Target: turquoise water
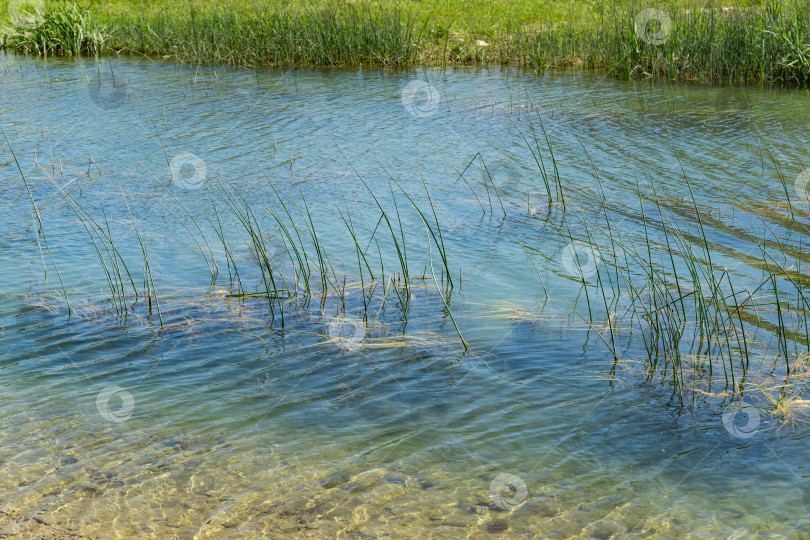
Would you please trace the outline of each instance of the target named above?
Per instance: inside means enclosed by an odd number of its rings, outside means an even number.
[[[758,409],[738,415],[697,362],[680,397],[668,372],[650,368],[644,342],[650,328],[625,316],[630,299],[609,291],[610,306],[596,302],[577,277],[614,255],[606,236],[619,235],[626,247],[643,242],[651,192],[678,211],[698,200],[716,263],[744,284],[757,278],[760,250],[744,232],[787,246],[801,275],[809,210],[798,189],[807,149],[807,91],[656,85],[583,74],[535,74],[504,69],[421,70],[411,73],[359,70],[244,71],[192,68],[135,59],[52,61],[0,56],[0,125],[8,138],[0,158],[0,275],[0,532],[21,537],[83,535],[89,537],[425,536],[430,537],[804,537],[810,532],[806,411],[799,400],[793,424],[779,420],[757,389],[786,380],[775,342],[764,330],[751,335],[763,356],[746,387]],[[535,155],[564,192],[567,204],[550,206]],[[303,236],[313,274],[308,297],[292,241]],[[267,284],[250,230],[259,230],[278,283]],[[312,229],[330,263],[328,292],[323,295]],[[406,250],[411,288],[403,288],[397,246]],[[573,236],[598,247],[594,252],[567,249]],[[616,359],[605,326],[616,319]],[[590,240],[581,234],[609,212],[612,226],[592,226]],[[256,292],[285,288],[275,304]],[[452,291],[443,272],[440,247],[446,249]],[[236,209],[252,210],[248,229]],[[789,389],[801,400],[801,377]],[[357,245],[369,260],[358,264]]]

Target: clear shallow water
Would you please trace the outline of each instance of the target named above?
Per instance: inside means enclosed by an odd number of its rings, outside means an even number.
[[[785,223],[785,192],[765,143],[793,188],[807,145],[807,92],[647,85],[584,75],[543,75],[494,69],[393,73],[370,71],[257,72],[186,68],[137,60],[48,62],[3,56],[0,124],[27,180],[27,190],[7,144],[0,159],[2,280],[0,284],[0,385],[0,526],[6,534],[97,537],[314,536],[646,537],[807,536],[807,424],[785,427],[763,412],[754,437],[737,438],[722,423],[727,404],[703,398],[682,407],[667,376],[647,376],[639,333],[621,332],[618,363],[584,321],[589,305],[566,260],[558,209],[546,210],[535,160],[521,135],[546,127],[569,204],[593,220],[602,206],[614,211],[614,226],[629,243],[644,237],[639,215],[653,185],[675,209],[691,205],[682,166],[706,215],[717,261],[743,280],[757,273],[745,260],[759,252],[742,233],[759,226],[761,237],[777,238],[803,260],[808,211],[797,204],[795,222]],[[228,267],[211,204],[221,210],[225,184],[246,197],[254,210],[278,206],[270,182],[287,201],[305,201],[338,283],[348,282],[347,318],[362,316],[354,242],[336,209],[374,230],[381,215],[360,176],[390,210],[390,174],[424,210],[428,184],[456,283],[450,302],[453,316],[470,348],[465,352],[433,282],[414,282],[407,323],[391,299],[383,310],[380,285],[367,326],[355,340],[335,339],[338,296],[299,302],[280,319],[263,298],[229,298]],[[94,245],[60,187],[110,231],[139,291],[143,291],[143,259],[133,221],[148,246],[151,275],[161,303],[150,315],[143,298],[125,313],[117,312]],[[412,277],[439,271],[440,261],[418,214],[398,195]],[[265,290],[248,238],[231,212],[221,216],[245,291]],[[265,212],[256,216],[279,271],[293,272],[278,224]],[[384,258],[387,277],[398,267],[389,231],[379,224],[378,245],[364,232],[368,258]],[[408,100],[407,84],[426,79],[435,87],[434,100]],[[171,180],[173,158],[188,152],[201,160]],[[503,196],[488,195],[478,152]],[[752,207],[774,214],[767,230],[749,216]],[[59,287],[60,277],[70,291],[71,317]],[[46,234],[38,242],[34,198]],[[203,167],[210,190],[192,181]],[[594,319],[606,320],[606,308],[593,304]],[[220,270],[212,284],[212,259]]]

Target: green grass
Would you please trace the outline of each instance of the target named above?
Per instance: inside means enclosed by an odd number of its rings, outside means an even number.
[[[66,5],[41,13],[31,8],[22,12],[16,24],[7,25],[2,29],[3,41],[5,47],[45,56],[58,54],[71,56],[82,55],[97,55],[110,51],[106,42],[111,35],[111,30],[96,22],[88,12],[80,9],[74,5]]]
[[[226,1],[173,4],[132,0],[113,2],[91,2],[76,9],[70,4],[50,1],[43,23],[14,25],[7,20],[1,33],[5,47],[37,54],[141,54],[195,64],[222,64],[244,66],[339,66],[378,65],[400,67],[419,65],[475,64],[518,64],[542,70],[575,67],[604,70],[621,77],[651,77],[718,82],[776,82],[807,85],[810,78],[810,4],[794,0],[757,2],[737,1],[699,3],[680,0],[650,3],[586,1],[580,2],[507,0],[451,2],[447,0],[355,2],[325,0],[306,3]],[[663,9],[672,19],[672,32],[662,43],[652,44],[641,40],[634,23],[637,15],[645,8]],[[0,13],[7,13],[6,2],[0,1]]]

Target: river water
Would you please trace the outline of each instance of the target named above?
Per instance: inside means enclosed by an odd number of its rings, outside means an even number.
[[[580,279],[606,260],[570,241],[589,229],[602,247],[596,223],[603,209],[626,246],[645,242],[644,214],[652,193],[685,216],[698,203],[716,264],[742,283],[757,278],[760,248],[745,238],[749,231],[794,255],[794,267],[805,259],[809,215],[801,172],[809,166],[808,91],[613,81],[599,74],[542,74],[502,68],[392,72],[376,70],[239,70],[187,67],[141,59],[44,60],[0,55],[0,124],[5,134],[0,160],[0,532],[21,537],[141,538],[339,536],[664,538],[806,537],[810,530],[807,414],[800,405],[789,423],[765,406],[740,413],[698,369],[679,392],[661,364],[651,371],[641,323],[617,330],[613,349],[604,324],[629,301],[618,291],[599,303]],[[778,346],[766,333],[755,335],[763,359],[746,390],[786,379]],[[258,260],[257,229],[278,281],[269,284]],[[323,295],[318,253],[328,254],[331,288]],[[411,286],[404,288],[399,248],[405,253]],[[301,269],[312,268],[309,296]],[[266,290],[287,290],[269,304]],[[290,248],[301,236],[306,255]],[[550,179],[551,207],[540,167]],[[793,343],[790,358],[801,358],[802,348]],[[789,390],[801,397],[801,378]]]

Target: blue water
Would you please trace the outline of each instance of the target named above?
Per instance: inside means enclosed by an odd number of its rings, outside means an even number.
[[[83,535],[90,537],[424,536],[443,537],[805,537],[810,530],[803,370],[786,377],[774,338],[761,328],[749,336],[758,358],[732,401],[720,367],[709,378],[700,350],[685,351],[686,379],[679,389],[663,356],[653,369],[644,344],[650,326],[626,315],[631,300],[606,284],[609,307],[576,275],[613,257],[612,235],[627,249],[644,244],[644,220],[655,197],[686,218],[698,203],[716,263],[746,286],[757,281],[760,250],[745,234],[782,244],[802,269],[809,213],[794,180],[808,164],[807,91],[672,85],[617,81],[590,74],[543,74],[496,68],[402,72],[355,70],[254,71],[187,67],[135,59],[58,61],[0,56],[0,124],[6,136],[0,161],[0,386],[0,531],[21,537]],[[276,284],[265,282],[251,230],[260,231]],[[574,240],[596,246],[600,259],[577,261],[565,247]],[[781,416],[768,399],[783,391],[794,398],[790,417]],[[327,293],[322,291],[317,250],[329,260]],[[407,253],[410,289],[403,288],[398,247]],[[801,363],[803,344],[791,342],[790,361]],[[309,292],[296,256],[308,257]],[[700,235],[695,221],[683,218],[682,231]],[[442,247],[446,251],[452,290],[443,272]],[[541,166],[556,202],[549,207]],[[734,409],[741,396],[757,409]],[[614,356],[608,321],[616,322]],[[285,289],[268,302],[267,289]],[[653,257],[667,256],[659,242]]]

